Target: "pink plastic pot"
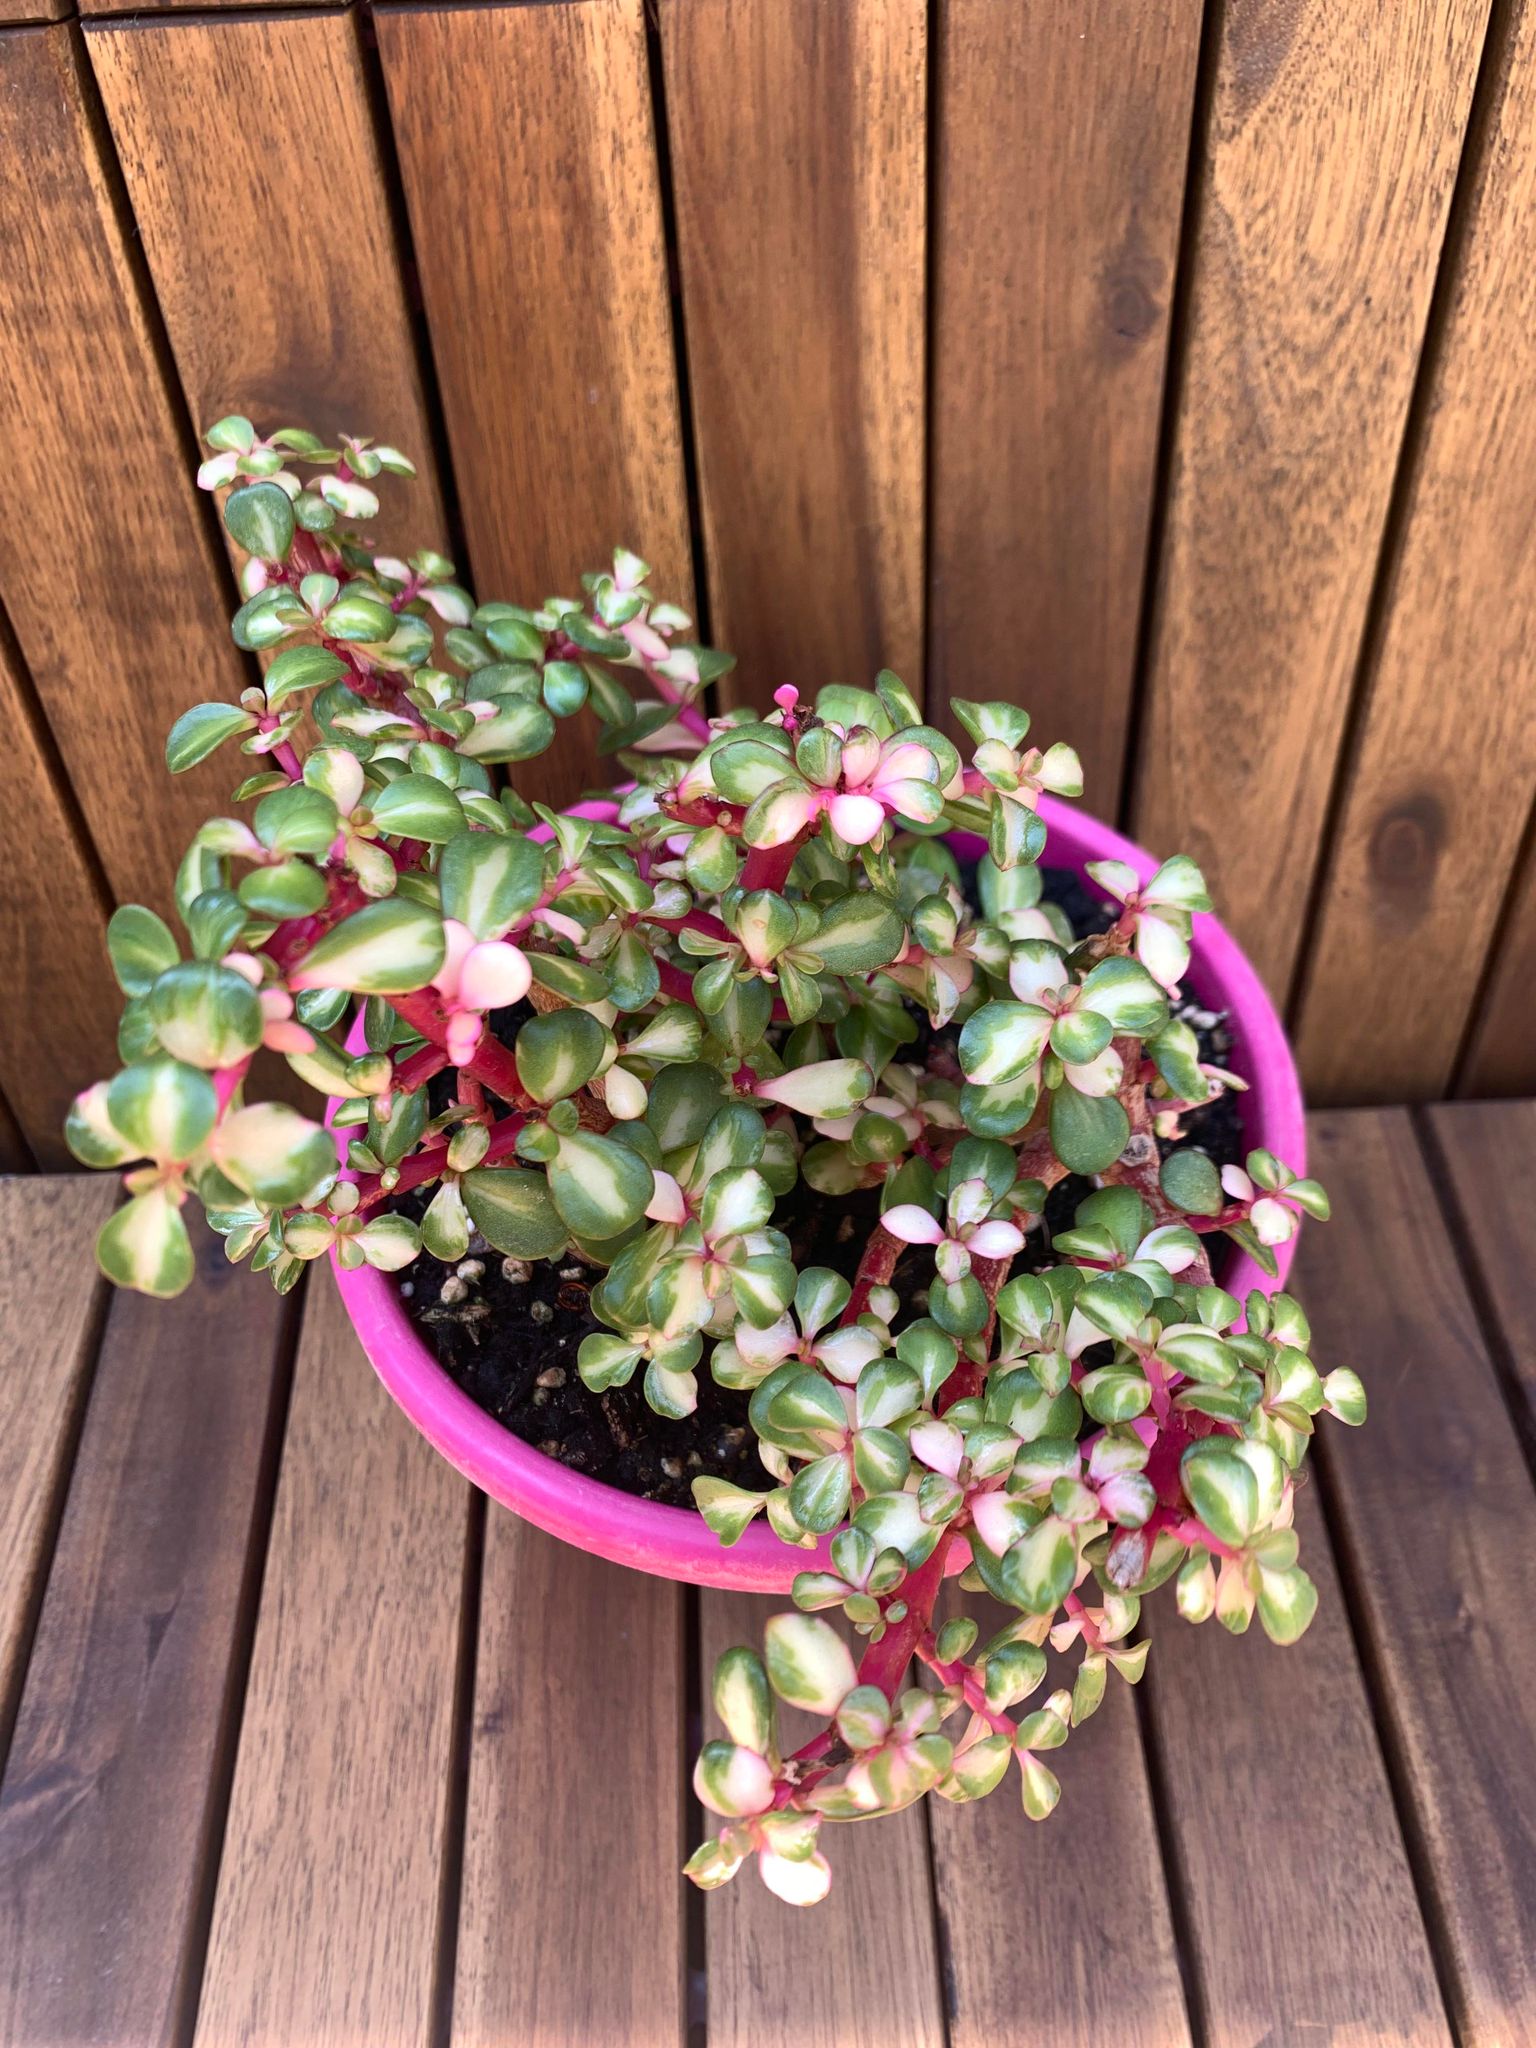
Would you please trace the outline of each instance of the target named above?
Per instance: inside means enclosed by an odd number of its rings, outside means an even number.
[[[378,1375],[423,1436],[475,1485],[534,1525],[589,1553],[663,1577],[712,1587],[779,1592],[816,1560],[810,1552],[789,1550],[762,1523],[754,1523],[734,1547],[724,1549],[697,1513],[644,1501],[569,1470],[527,1445],[488,1416],[452,1382],[408,1319],[393,1279],[368,1267],[346,1272],[337,1267],[337,1279],[349,1316]],[[1195,952],[1187,986],[1210,1008],[1232,1012],[1235,1069],[1251,1084],[1243,1102],[1248,1143],[1267,1147],[1302,1173],[1305,1137],[1299,1082],[1281,1024],[1263,987],[1234,940],[1213,916],[1196,919]],[[1050,831],[1048,861],[1080,870],[1091,859],[1118,858],[1147,878],[1158,863],[1112,829],[1047,796],[1039,806]],[[1276,1286],[1243,1256],[1225,1279],[1234,1294]],[[956,851],[971,857],[983,850],[981,842],[957,835]],[[613,805],[593,803],[576,807],[582,815],[612,817]],[[966,1549],[956,1544],[950,1568],[963,1569]],[[1283,1282],[1293,1247],[1278,1252]],[[362,1049],[360,1020],[349,1043],[353,1052]]]

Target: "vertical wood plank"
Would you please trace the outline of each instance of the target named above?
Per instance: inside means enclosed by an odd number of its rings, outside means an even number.
[[[25,1174],[35,1167],[35,1162],[14,1114],[4,1096],[0,1093],[0,1172],[11,1174]]]
[[[750,1861],[729,1885],[706,1896],[708,2027],[711,2048],[760,2048],[764,2042],[793,2040],[798,2048],[943,2048],[945,2038],[924,1815],[911,1808],[900,1815],[858,1823],[826,1823],[822,1845],[833,1866],[832,1892],[812,1913],[788,1907],[767,1892]],[[708,1734],[718,1733],[707,1698],[717,1655],[736,1642],[761,1648],[764,1621],[789,1603],[784,1599],[706,1592],[701,1597],[702,1669]],[[790,1747],[812,1732],[811,1719],[781,1710]]]
[[[1536,209],[1536,7],[1517,6],[1494,81],[1437,359],[1428,366],[1426,425],[1414,462],[1365,718],[1328,863],[1319,923],[1306,971],[1297,1040],[1304,1074],[1315,1100],[1391,1102],[1446,1093],[1486,952],[1493,939],[1536,786],[1536,407],[1536,277],[1529,259],[1529,224]],[[1428,975],[1400,971],[1408,951],[1435,966]]]
[[[1029,2048],[1188,2048],[1190,2040],[1164,1872],[1132,1690],[1112,1674],[1105,1701],[1056,1761],[1063,1788],[1061,1806],[1045,1823],[1033,1823],[1021,1810],[1015,1772],[989,1798],[968,1807],[930,1801],[934,1872],[949,2008],[949,2048],[994,2048],[1001,2041]],[[1010,1615],[968,1595],[963,1610],[978,1615],[984,1641]]]
[[[930,559],[929,700],[935,718],[952,697],[1014,697],[1030,710],[1042,743],[1064,738],[1080,751],[1093,810],[1117,816],[1128,729],[1201,17],[1199,0],[1129,11],[1109,0],[1064,7],[1005,7],[992,0],[951,0],[942,11],[935,236],[932,542]]]
[[[1536,844],[1529,846],[1504,916],[1493,937],[1486,979],[1478,995],[1466,1052],[1456,1079],[1456,1092],[1461,1095],[1513,1096],[1536,1092],[1536,1037],[1531,1028],[1531,989],[1536,986]]]
[[[388,196],[360,49],[357,18],[351,11],[174,21],[149,19],[89,32],[87,40],[183,387],[198,430],[231,411],[249,414],[263,427],[301,423],[326,436],[348,430],[401,446],[419,466],[416,484],[385,489],[377,531],[392,548],[447,547],[447,536]],[[344,233],[334,210],[338,192],[347,194]]]
[[[425,2045],[431,2039],[441,1867],[448,1816],[456,1668],[469,1490],[396,1409],[368,1366],[326,1271],[309,1288],[197,2022],[199,2048],[258,2043]]]
[[[1536,1444],[1536,1278],[1530,1258],[1530,1234],[1536,1214],[1536,1102],[1439,1105],[1427,1111],[1431,1139],[1449,1177],[1449,1190],[1436,1171],[1431,1173],[1443,1196],[1449,1191],[1464,1227],[1470,1268],[1494,1314],[1514,1378],[1521,1391],[1526,1441]]]
[[[1323,1357],[1360,1361],[1374,1405],[1364,1430],[1332,1433],[1323,1444],[1335,1517],[1419,1843],[1443,1950],[1459,2037],[1470,2048],[1529,2048],[1536,2040],[1536,1726],[1522,1705],[1536,1695],[1536,1643],[1516,1622],[1536,1593],[1536,1498],[1406,1110],[1318,1116],[1311,1121],[1314,1167],[1335,1198],[1335,1223],[1306,1237],[1300,1275]]]
[[[0,2038],[15,2048],[86,2042],[156,2048],[184,2041],[188,2004],[197,1987],[203,1918],[222,1809],[229,1736],[248,1627],[252,1564],[259,1558],[273,1422],[279,1411],[286,1305],[243,1270],[231,1269],[211,1231],[198,1231],[198,1282],[174,1305],[122,1294],[113,1299],[0,1800]],[[68,1297],[47,1302],[47,1315],[66,1328],[74,1313]],[[61,1244],[73,1272],[86,1247]]]
[[[526,603],[579,590],[580,573],[605,566],[618,542],[638,549],[654,566],[657,592],[692,606],[690,551],[660,197],[641,0],[541,0],[517,7],[382,8],[375,19],[478,596]],[[567,720],[537,769],[540,799],[557,805],[612,775],[595,751],[595,724]]]
[[[0,892],[0,959],[6,963],[6,1000],[0,1007],[0,1081],[32,1155],[46,1169],[73,1165],[63,1140],[62,1123],[74,1093],[117,1069],[115,1027],[121,1000],[108,963],[102,928],[112,906],[104,900],[90,853],[81,845],[77,824],[58,786],[48,744],[21,676],[11,638],[0,621],[0,721],[8,735],[7,806],[24,826],[10,845],[6,886]]]
[[[831,679],[869,687],[883,664],[921,691],[924,533],[924,355],[926,0],[665,0],[660,20],[713,635],[741,661],[724,685],[731,700],[770,709],[772,688],[788,680],[808,691]]]
[[[111,173],[104,163],[76,30],[64,26],[0,34],[0,157],[10,168],[0,187],[0,344],[7,370],[0,382],[0,443],[6,448],[7,488],[0,496],[0,592],[115,894],[167,908],[174,870],[196,825],[227,802],[228,768],[212,761],[172,782],[164,769],[164,735],[188,700],[190,675],[204,697],[234,697],[246,678],[228,635],[228,588],[195,488],[182,420],[163,379]]]
[[[62,1287],[60,1275],[88,1270],[92,1238],[115,1205],[117,1190],[111,1181],[33,1177],[0,1180],[0,1769],[11,1729],[26,1651],[47,1570],[74,1441],[73,1423],[82,1398],[100,1301],[98,1285],[75,1280]]]
[[[1300,1643],[1278,1649],[1257,1628],[1235,1640],[1214,1620],[1193,1628],[1175,1612],[1170,1588],[1143,1609],[1153,1641],[1146,1680],[1150,1717],[1193,1944],[1193,1970],[1208,2048],[1266,2048],[1279,2041],[1401,2041],[1422,2048],[1451,2042],[1337,1575],[1314,1486],[1297,1492],[1302,1562],[1320,1594],[1317,1615]]]
[[[1395,6],[1339,9],[1327,0],[1232,0],[1223,10],[1212,115],[1202,165],[1184,370],[1173,437],[1164,541],[1153,616],[1144,739],[1132,806],[1137,836],[1163,850],[1188,849],[1205,868],[1218,904],[1271,989],[1283,994],[1291,978],[1488,12],[1487,0],[1403,0]]]
[[[455,2048],[499,2048],[510,2042],[626,2044],[626,2048],[681,2048],[685,2030],[682,1807],[683,1714],[681,1588],[586,1557],[493,1506],[488,1510],[452,2032]],[[585,1967],[570,1945],[602,1900],[602,1967]]]

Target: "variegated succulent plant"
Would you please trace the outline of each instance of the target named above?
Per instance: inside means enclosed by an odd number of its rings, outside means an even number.
[[[693,1409],[700,1370],[748,1396],[763,1485],[696,1480],[697,1507],[727,1545],[761,1512],[786,1546],[829,1544],[756,1650],[727,1651],[713,1678],[724,1737],[705,1744],[695,1786],[724,1824],[688,1865],[702,1886],[726,1880],[750,1853],[781,1898],[810,1904],[828,1888],[821,1825],[898,1810],[925,1792],[970,1801],[1018,1769],[1026,1813],[1049,1813],[1060,1789],[1045,1759],[1101,1701],[1109,1672],[1140,1677],[1139,1599],[1176,1573],[1182,1613],[1292,1640],[1315,1605],[1291,1529],[1294,1480],[1318,1414],[1364,1419],[1355,1373],[1314,1368],[1304,1313],[1284,1294],[1238,1301],[1213,1278],[1208,1247],[1225,1235],[1267,1268],[1302,1214],[1327,1215],[1323,1190],[1260,1149],[1240,1167],[1158,1144],[1236,1078],[1205,1061],[1176,1001],[1206,889],[1193,863],[1175,856],[1146,883],[1116,860],[1088,871],[1117,908],[1086,938],[1041,896],[1039,792],[1080,793],[1070,747],[1030,748],[1027,715],[1011,703],[956,703],[967,751],[930,725],[896,676],[710,715],[708,686],[728,669],[626,550],[571,598],[477,604],[438,555],[391,558],[366,543],[378,478],[411,471],[396,450],[284,429],[264,438],[238,416],[217,423],[201,475],[244,562],[234,641],[263,666],[238,703],[197,704],[171,730],[167,762],[182,771],[233,741],[250,759],[231,814],[198,831],[175,879],[184,942],[149,908],[120,908],[107,937],[125,1005],[120,1072],[77,1097],[67,1135],[83,1162],[131,1170],[98,1252],[110,1279],[162,1296],[186,1286],[194,1261],[181,1210],[195,1195],[228,1248],[286,1290],[320,1256],[397,1271],[421,1253],[460,1260],[475,1234],[517,1261],[578,1255],[603,1271],[579,1372],[593,1391],[634,1378],[664,1417]],[[627,783],[613,816],[556,815],[501,772],[546,750],[561,718],[592,719]],[[866,1191],[872,1219],[856,1268],[798,1267],[776,1213],[798,1182],[829,1201]],[[346,1161],[322,1123],[246,1087],[262,1045],[340,1106]],[[970,1549],[961,1587],[989,1593],[1015,1616],[978,1649],[978,1623],[934,1611],[956,1545]],[[1046,1196],[1069,1174],[1094,1183],[1067,1229],[1045,1232]],[[777,1739],[775,1697],[825,1723],[790,1756]],[[986,841],[969,874],[945,836],[961,831]],[[1077,1655],[1071,1684],[1049,1685],[1048,1648]]]

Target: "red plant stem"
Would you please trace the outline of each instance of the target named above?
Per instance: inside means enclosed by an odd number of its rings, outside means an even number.
[[[867,1310],[870,1294],[874,1287],[889,1284],[897,1264],[906,1249],[905,1242],[897,1238],[878,1223],[864,1250],[849,1301],[840,1319],[842,1326],[852,1325]]]
[[[428,1148],[409,1157],[400,1164],[392,1185],[385,1187],[383,1175],[362,1175],[355,1181],[359,1192],[358,1213],[365,1212],[387,1197],[404,1193],[437,1177],[446,1165],[447,1140],[441,1140]],[[493,1125],[487,1151],[480,1163],[482,1167],[492,1165],[514,1153],[518,1134],[528,1120],[524,1114],[515,1112]]]
[[[800,849],[820,821],[819,817],[790,840],[780,846],[749,849],[741,874],[739,886],[744,893],[759,889],[781,892]]]
[[[938,1657],[936,1644],[931,1634],[926,1632],[916,1646],[916,1656],[940,1678],[941,1683],[958,1689],[971,1712],[984,1720],[993,1733],[1005,1735],[1011,1742],[1016,1728],[1005,1714],[990,1707],[986,1700],[984,1684],[962,1659],[947,1663]]]
[[[663,959],[657,959],[660,991],[673,1001],[696,1007],[692,986],[692,978],[683,970]]]
[[[651,912],[641,912],[639,920],[674,933],[689,930],[705,935],[727,945],[734,944],[732,935],[720,919],[707,912],[694,910],[680,917],[659,916]]]
[[[247,1056],[231,1066],[216,1070],[213,1075],[218,1115],[222,1115],[243,1081],[251,1063],[251,1056]]]
[[[663,700],[675,707],[679,721],[696,737],[707,743],[712,736],[708,718],[692,705],[683,701],[680,688],[654,668],[650,662],[642,661],[642,667],[647,680]]]
[[[428,1043],[401,1060],[395,1068],[392,1085],[408,1093],[413,1092],[444,1069],[449,1064],[446,1050],[437,1044]]]
[[[488,1030],[464,1070],[515,1108],[530,1109],[534,1104],[521,1085],[514,1056]],[[385,999],[414,1030],[435,1045],[447,1044],[447,1014],[436,992],[429,988],[390,996]]]

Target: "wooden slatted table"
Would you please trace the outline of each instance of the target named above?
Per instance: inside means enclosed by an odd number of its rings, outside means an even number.
[[[394,2048],[821,2043],[826,2047],[1279,2048],[1383,2042],[1513,2048],[1536,2042],[1536,1490],[1536,1103],[1328,1113],[1313,1119],[1314,1158],[1340,1219],[1307,1235],[1300,1278],[1325,1360],[1359,1365],[1374,1404],[1364,1432],[1328,1432],[1299,1516],[1322,1607],[1295,1650],[1188,1627],[1151,1602],[1152,1664],[1139,1694],[1120,1688],[1066,1753],[1061,1814],[1032,1828],[1009,1797],[838,1832],[833,1900],[812,1916],[777,1905],[748,1877],[705,1902],[677,1876],[695,1828],[685,1781],[707,1656],[760,1621],[768,1602],[687,1591],[591,1562],[487,1507],[414,1434],[369,1375],[326,1274],[285,1304],[204,1249],[199,1285],[173,1307],[112,1299],[81,1278],[83,1248],[114,1197],[105,1179],[0,1182],[0,2041],[13,2048],[75,2044]]]

